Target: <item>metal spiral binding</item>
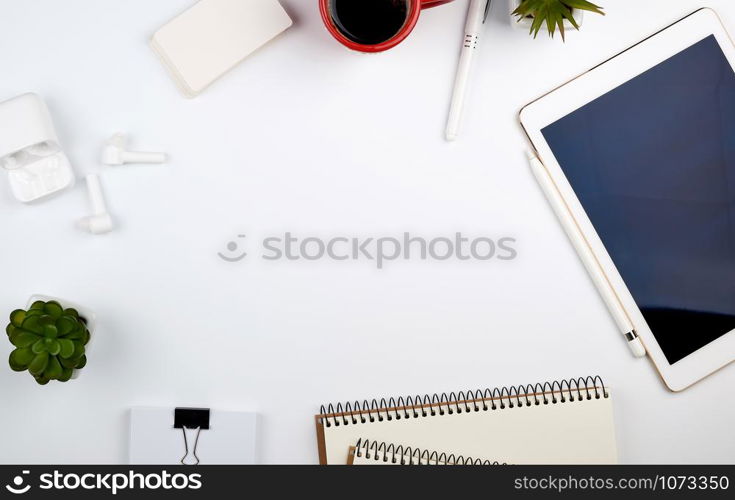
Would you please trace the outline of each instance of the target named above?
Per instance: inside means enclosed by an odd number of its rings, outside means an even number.
[[[600,376],[589,376],[574,379],[472,391],[463,391],[411,397],[386,398],[325,405],[321,406],[318,421],[327,427],[345,425],[352,425],[415,418],[422,418],[455,413],[503,410],[507,408],[565,403],[610,397]]]
[[[488,460],[475,459],[458,455],[426,451],[416,448],[397,446],[390,444],[380,443],[373,441],[360,439],[357,443],[354,452],[356,456],[374,460],[378,462],[400,465],[506,465],[496,461],[492,462]]]

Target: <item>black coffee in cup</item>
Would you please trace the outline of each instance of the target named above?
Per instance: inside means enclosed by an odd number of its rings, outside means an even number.
[[[409,11],[409,0],[330,0],[330,16],[338,30],[347,38],[356,43],[367,45],[379,44],[389,40],[399,32],[406,21]]]

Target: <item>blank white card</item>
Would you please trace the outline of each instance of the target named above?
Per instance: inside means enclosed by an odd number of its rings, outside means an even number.
[[[151,46],[166,67],[181,90],[188,97],[194,97],[252,53],[292,25],[291,19],[277,0],[201,0],[192,7],[168,23],[155,33],[151,41]]]
[[[210,429],[200,431],[198,442],[188,442],[185,446],[183,430],[174,428],[175,408],[161,408],[137,407],[130,411],[129,463],[139,465],[179,465],[181,460],[186,454],[186,446],[192,451],[196,443],[196,453],[201,465],[239,465],[256,463],[256,443],[257,417],[256,413],[210,410]]]

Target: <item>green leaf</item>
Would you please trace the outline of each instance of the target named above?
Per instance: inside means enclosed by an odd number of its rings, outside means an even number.
[[[511,14],[518,17],[518,21],[528,18],[532,18],[530,33],[535,39],[541,30],[545,26],[551,38],[553,38],[558,27],[561,36],[564,41],[565,35],[564,19],[568,20],[577,30],[579,26],[572,14],[572,9],[576,9],[593,12],[604,15],[601,7],[586,0],[522,0],[518,7]]]
[[[61,347],[59,341],[55,339],[46,339],[47,341],[47,350],[52,356],[56,356],[60,353]]]
[[[59,338],[58,341],[60,348],[59,356],[64,359],[69,358],[72,356],[75,350],[74,342],[71,340],[63,338]]]
[[[13,345],[19,348],[23,348],[28,347],[32,345],[41,338],[33,333],[22,330],[16,330],[10,340]]]
[[[48,325],[53,325],[55,326],[57,318],[54,318],[53,316],[46,314],[45,314],[39,317],[39,324],[43,327],[44,327]]]
[[[42,376],[40,377],[34,377],[36,381],[39,385],[44,385],[48,384],[50,380],[47,378]]]
[[[551,11],[546,17],[546,21],[547,31],[553,36],[554,33],[556,28],[555,21],[555,14]]]
[[[6,333],[8,336],[8,337],[12,336],[16,328],[14,325],[10,324],[9,323],[6,327]]]
[[[71,369],[75,368],[79,361],[78,359],[76,360],[69,358],[59,358],[60,363],[62,367]]]
[[[43,311],[45,306],[46,302],[41,300],[37,300],[39,301],[36,301],[31,305],[30,310],[38,310]]]
[[[44,325],[44,335],[45,337],[54,339],[58,337],[58,330],[55,324],[46,324],[48,325]]]
[[[541,15],[535,15],[530,29],[530,33],[533,34],[534,38],[536,38],[543,25],[544,21],[544,17]]]
[[[66,316],[70,316],[76,319],[79,319],[79,314],[77,310],[73,308],[68,308],[64,310],[64,315]]]
[[[66,336],[67,335],[74,331],[79,324],[77,320],[73,316],[65,315],[57,320],[56,325],[58,329],[58,333],[60,337]]]
[[[16,327],[21,327],[23,322],[26,317],[26,311],[19,309],[14,311],[10,315],[10,320],[12,325]]]
[[[58,378],[62,375],[63,371],[62,367],[58,360],[55,356],[50,356],[48,362],[48,364],[46,368],[43,373],[43,376],[53,380]]]
[[[77,369],[81,369],[85,367],[87,363],[87,359],[86,355],[83,355],[78,361],[75,368]]]
[[[25,318],[21,326],[24,330],[29,331],[38,335],[43,335],[43,326],[41,323],[41,321],[44,316],[31,316]]]
[[[566,10],[565,9],[562,13],[563,17],[568,20],[573,25],[575,29],[579,30],[579,26],[576,20],[570,11]]]
[[[45,304],[44,309],[46,313],[54,318],[59,318],[62,314],[64,310],[58,302],[54,301],[50,301]]]
[[[565,34],[564,19],[562,14],[558,12],[554,14],[553,18],[553,22],[555,26],[558,26],[560,35],[563,41],[565,41]]]
[[[62,373],[60,377],[58,377],[58,381],[63,382],[67,382],[71,377],[73,373],[73,369],[64,367],[62,369]]]
[[[601,7],[590,2],[586,0],[561,0],[562,3],[571,8],[574,8],[582,10],[589,11],[603,15],[605,15]]]
[[[46,352],[46,344],[45,339],[41,338],[36,342],[32,345],[31,349],[35,354],[39,354],[43,352]]]
[[[30,373],[36,376],[40,376],[46,368],[48,364],[49,359],[49,355],[46,351],[36,354],[36,355],[29,365],[28,370]]]
[[[27,369],[30,363],[36,355],[28,348],[18,348],[11,352],[9,359],[9,363],[12,370],[17,371],[23,371]]]
[[[74,352],[70,358],[70,359],[77,360],[81,358],[85,353],[85,349],[84,345],[79,342],[75,342],[75,348]]]
[[[64,337],[73,340],[83,340],[85,337],[85,327],[81,323],[77,323],[74,329]]]
[[[27,367],[31,362],[35,356],[35,355],[30,348],[18,348],[12,351],[10,356],[14,361],[16,363],[20,365],[24,365]]]

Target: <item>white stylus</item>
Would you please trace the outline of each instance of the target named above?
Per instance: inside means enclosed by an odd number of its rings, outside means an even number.
[[[527,156],[532,170],[545,195],[553,209],[604,301],[620,331],[626,339],[629,347],[634,356],[638,358],[646,356],[646,351],[623,307],[579,228],[545,167],[534,153],[529,151]]]
[[[471,73],[474,54],[478,45],[481,28],[487,18],[491,0],[470,0],[460,58],[456,75],[446,131],[446,140],[451,141],[455,140],[458,135],[463,112],[465,98]]]

